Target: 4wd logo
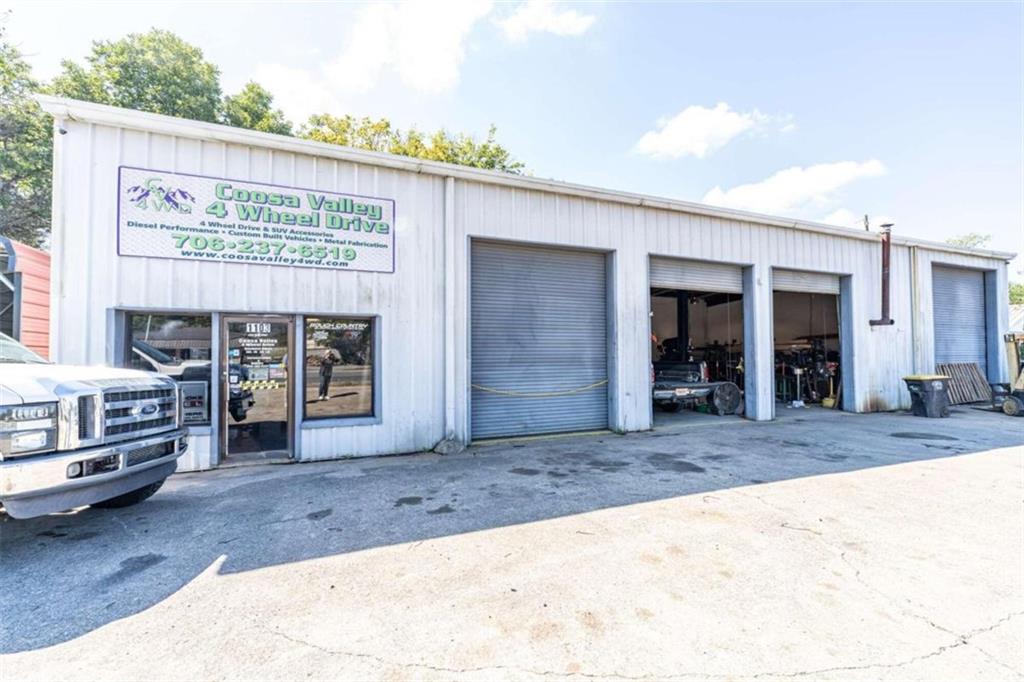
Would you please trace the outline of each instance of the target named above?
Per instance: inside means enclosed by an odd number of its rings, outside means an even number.
[[[143,184],[130,187],[125,191],[129,201],[136,205],[136,207],[144,210],[151,209],[158,211],[174,212],[187,214],[192,212],[192,206],[195,202],[195,197],[185,190],[171,187],[165,187],[161,178],[156,177],[146,180]]]

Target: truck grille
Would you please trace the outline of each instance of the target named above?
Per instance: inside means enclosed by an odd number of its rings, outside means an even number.
[[[174,387],[151,388],[147,387],[133,388],[120,388],[108,389],[104,394],[104,442],[115,442],[143,436],[173,428],[176,424],[176,408],[177,396]]]
[[[174,452],[175,444],[173,441],[146,446],[129,451],[126,455],[126,466],[130,467],[157,459],[166,455]]]

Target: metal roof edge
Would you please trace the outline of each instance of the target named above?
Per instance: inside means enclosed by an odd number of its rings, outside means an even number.
[[[893,244],[910,247],[918,247],[933,251],[947,252],[995,260],[1002,260],[1008,262],[1014,259],[1018,254],[1014,252],[1008,252],[961,246],[910,237],[898,237],[893,236]]]
[[[36,93],[36,98],[43,110],[59,119],[89,122],[143,131],[245,145],[267,146],[286,151],[390,168],[410,172],[575,196],[609,202],[653,208],[805,231],[858,240],[879,241],[878,233],[691,202],[495,171],[370,151],[282,135],[187,119]],[[1014,253],[969,248],[893,235],[893,245],[912,246],[985,258],[1009,261],[1016,257]]]

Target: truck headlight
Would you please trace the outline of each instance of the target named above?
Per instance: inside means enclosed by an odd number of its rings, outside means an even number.
[[[0,406],[0,459],[15,456],[48,452],[56,449],[58,412],[57,402],[9,406]]]

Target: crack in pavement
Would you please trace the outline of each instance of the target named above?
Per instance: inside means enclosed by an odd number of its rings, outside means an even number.
[[[447,674],[468,674],[492,671],[502,671],[546,677],[599,679],[649,680],[720,679],[735,679],[737,674],[711,674],[704,672],[660,674],[628,675],[616,672],[609,673],[565,672],[532,669],[517,666],[495,665],[464,668],[453,668],[425,663],[394,661],[372,654],[328,648],[253,622],[257,629],[295,644],[308,647],[332,656],[336,655],[367,660],[386,666],[420,669]],[[1024,615],[1024,611],[1009,613],[990,625],[972,630],[960,635],[955,635],[956,641],[938,647],[930,652],[892,663],[873,663],[851,666],[839,666],[803,671],[777,672],[762,672],[751,675],[750,679],[777,678],[797,678],[835,672],[900,668],[941,655],[951,650],[970,644],[970,640],[979,635],[992,631],[1016,617]],[[976,646],[974,648],[998,665],[1016,674],[1020,673]]]
[[[954,631],[938,624],[926,616],[909,609],[895,597],[890,595],[878,587],[870,583],[862,577],[862,571],[848,557],[846,551],[840,551],[839,556],[840,560],[854,571],[854,578],[861,586],[877,595],[900,611],[903,615],[920,620],[935,629],[949,635],[956,636]],[[911,603],[909,599],[903,599],[904,602]]]
[[[821,532],[807,527],[795,526],[791,525],[787,522],[781,522],[780,527],[785,529],[805,532],[813,534],[818,536],[822,536],[824,534]]]
[[[811,670],[786,673],[758,673],[752,677],[756,679],[772,677],[793,678],[818,675],[831,672],[856,671],[875,669],[895,669],[941,655],[948,651],[968,645],[973,637],[994,630],[1015,617],[1024,616],[1024,611],[1011,613],[999,619],[993,624],[958,635],[955,642],[940,646],[930,652],[892,663],[875,663],[853,666],[841,666]]]
[[[516,666],[496,665],[462,668],[453,668],[423,663],[394,661],[372,654],[347,651],[325,647],[258,624],[252,623],[257,629],[295,644],[308,647],[326,654],[369,660],[385,666],[396,666],[402,668],[416,668],[444,674],[462,674],[481,673],[489,671],[503,671],[547,677],[560,677],[565,678],[580,677],[588,679],[658,680],[689,679],[731,679],[729,675],[709,675],[705,673],[679,673],[668,675],[647,674],[638,676],[613,673],[562,672],[546,670],[538,670]]]
[[[990,627],[970,632],[966,635],[959,635],[953,630],[937,623],[927,616],[908,608],[907,603],[925,609],[925,605],[917,604],[906,598],[900,599],[887,593],[864,578],[861,569],[856,566],[848,556],[848,552],[828,541],[825,534],[806,527],[790,525],[789,521],[783,521],[778,527],[790,530],[806,531],[816,536],[825,547],[837,553],[840,560],[854,572],[853,578],[864,588],[873,593],[898,610],[902,615],[919,620],[938,631],[956,638],[953,644],[943,646],[928,654],[895,664],[885,664],[850,667],[839,667],[789,675],[774,674],[783,677],[849,670],[857,670],[876,667],[899,667],[943,653],[947,650],[968,644],[970,638],[999,626],[1003,622],[1024,612],[1013,612]],[[765,500],[759,495],[733,490],[731,492],[754,500],[786,516],[800,515],[794,510],[780,507]],[[995,664],[1019,676],[1024,676],[1021,672],[1008,665],[993,655],[974,644],[973,648]],[[771,676],[773,673],[763,673],[755,676]]]
[[[989,660],[1012,673],[1019,678],[1024,678],[1024,673],[1022,670],[1016,669],[1005,663],[989,652],[976,644],[972,643],[971,647],[975,650],[984,655]]]

